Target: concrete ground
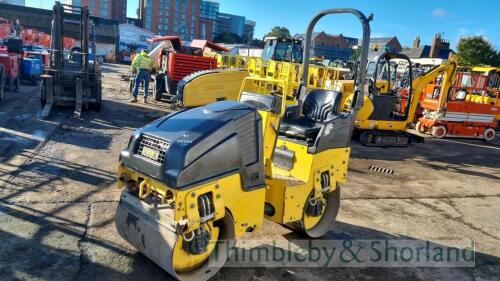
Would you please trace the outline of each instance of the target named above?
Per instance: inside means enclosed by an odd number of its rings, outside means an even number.
[[[40,110],[38,87],[24,86],[19,93],[8,94],[0,104],[0,280],[171,280],[171,277],[120,238],[115,229],[113,218],[120,192],[115,187],[118,156],[133,130],[167,113],[169,107],[163,103],[130,104],[126,83],[120,82],[119,75],[127,70],[124,66],[104,65],[104,105],[100,112],[83,111],[81,119],[73,119],[71,109],[54,109],[50,117],[43,121],[38,115]],[[489,144],[479,140],[448,139],[444,140],[427,139],[425,143],[413,145],[407,148],[368,148],[353,144],[348,183],[342,186],[342,200],[338,220],[326,239],[413,239],[417,241],[475,241],[477,266],[461,268],[402,267],[398,268],[371,267],[313,268],[223,268],[213,280],[486,280],[500,280],[500,139],[496,140]],[[300,238],[289,230],[275,224],[266,222],[264,228],[244,238],[258,240],[271,239],[282,240]],[[386,174],[370,170],[370,166],[394,169],[394,174]]]

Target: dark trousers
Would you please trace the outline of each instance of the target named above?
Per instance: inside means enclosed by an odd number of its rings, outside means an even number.
[[[144,97],[147,97],[150,78],[151,78],[150,71],[146,69],[139,69],[135,77],[134,83],[133,96],[136,97],[138,96],[138,92],[140,83],[143,82],[144,84]]]

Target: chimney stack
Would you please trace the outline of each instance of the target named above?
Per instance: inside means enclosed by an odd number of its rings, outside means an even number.
[[[441,47],[442,38],[440,33],[437,33],[433,39],[433,40],[429,56],[431,57],[429,58],[437,58],[439,55],[439,51]]]
[[[416,37],[413,42],[413,48],[418,48],[420,45],[420,36],[416,36]]]

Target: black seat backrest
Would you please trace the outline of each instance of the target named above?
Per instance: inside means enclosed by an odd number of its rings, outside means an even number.
[[[315,121],[324,121],[330,113],[333,114],[338,114],[339,109],[342,99],[342,95],[340,92],[336,91],[320,89],[312,89],[306,96],[302,108],[302,114],[306,117]]]

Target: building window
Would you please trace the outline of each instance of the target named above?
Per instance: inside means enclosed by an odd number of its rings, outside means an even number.
[[[100,3],[100,16],[103,17],[109,17],[109,0],[101,0]]]
[[[95,0],[90,0],[90,6],[89,8],[91,13],[94,14],[95,14]]]
[[[149,30],[152,30],[152,1],[146,1],[146,8],[145,15],[146,13],[145,20],[145,28]]]

